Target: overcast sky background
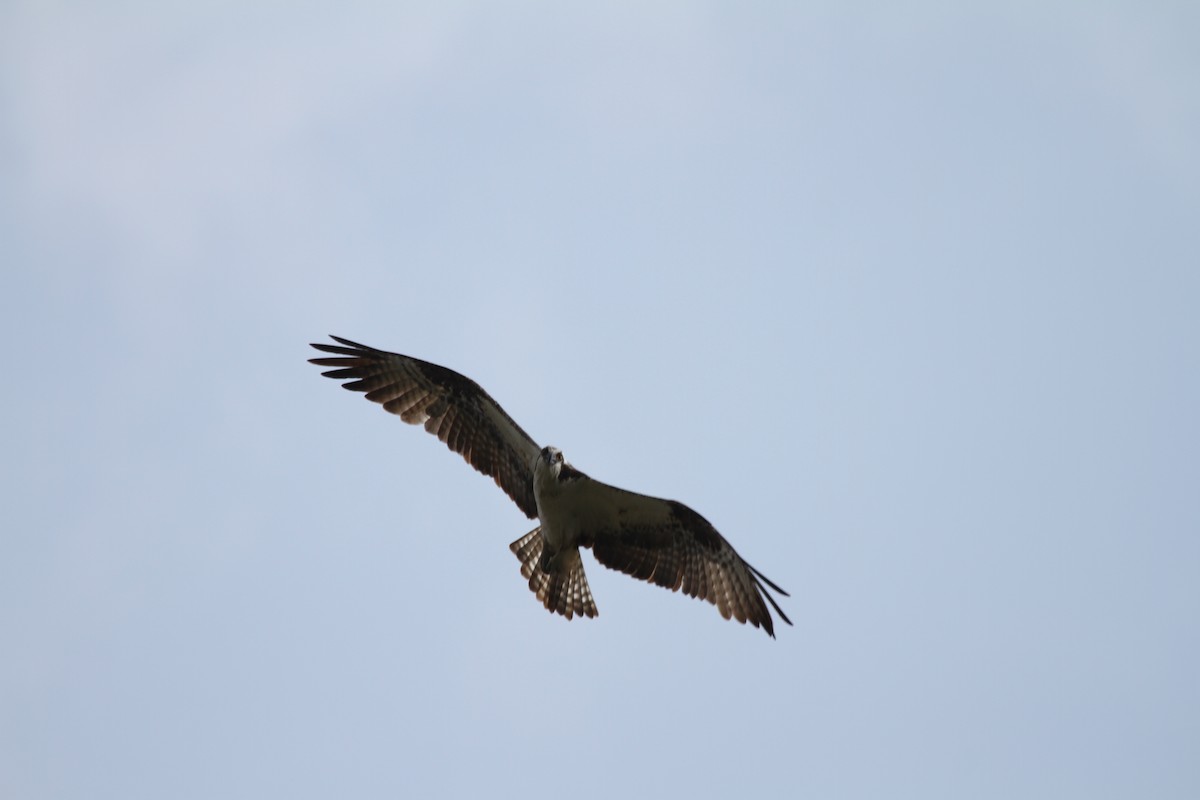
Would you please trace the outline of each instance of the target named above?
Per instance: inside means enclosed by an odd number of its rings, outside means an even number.
[[[0,316],[6,336],[0,582],[0,794],[12,798],[265,798],[473,796],[932,798],[1196,798],[1200,786],[1200,6],[1191,3],[815,4],[399,4],[6,2],[0,12]],[[436,441],[318,375],[307,344],[331,333],[431,360],[475,377],[541,443],[559,445],[576,467],[617,486],[685,501],[710,519],[749,561],[792,593],[778,638],[722,620],[712,607],[586,563],[601,617],[567,623],[539,607],[506,546],[532,526],[501,492]]]

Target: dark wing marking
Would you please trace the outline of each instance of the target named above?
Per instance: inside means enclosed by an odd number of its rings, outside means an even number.
[[[589,478],[586,474],[576,469],[568,463],[563,463],[560,468],[559,476],[559,481],[566,482],[571,482]]]
[[[322,373],[327,377],[348,381],[343,388],[364,393],[367,399],[382,404],[385,409],[411,424],[421,424],[477,470],[491,477],[530,518],[537,518],[532,469],[540,448],[477,383],[449,369],[411,357],[375,349],[337,336],[331,336],[339,345],[312,343],[314,349],[339,356],[309,359],[315,365],[336,368]]]
[[[767,602],[785,623],[792,624],[768,589],[785,596],[789,595],[743,560],[730,545],[704,517],[682,503],[641,495],[592,481],[595,492],[612,493],[601,503],[611,510],[597,517],[598,526],[584,532],[584,544],[590,544],[598,561],[608,567],[649,582],[713,603],[725,619],[733,618],[763,629],[774,638],[773,620]]]

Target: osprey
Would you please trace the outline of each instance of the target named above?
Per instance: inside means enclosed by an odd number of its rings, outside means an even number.
[[[538,519],[539,525],[509,546],[521,563],[521,573],[546,609],[570,619],[575,615],[595,617],[598,613],[586,579],[579,547],[591,548],[596,559],[607,567],[714,604],[723,617],[762,628],[774,638],[773,620],[766,601],[786,624],[792,624],[766,587],[787,597],[787,593],[745,562],[705,518],[682,503],[633,493],[597,481],[571,466],[557,447],[539,447],[478,384],[457,372],[419,359],[379,350],[334,336],[335,344],[311,344],[317,350],[338,356],[309,359],[313,364],[333,368],[322,375],[347,382],[343,388],[360,392],[409,424],[421,424],[479,471],[492,478],[530,519]]]

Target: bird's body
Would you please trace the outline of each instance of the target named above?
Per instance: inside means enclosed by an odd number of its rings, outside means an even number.
[[[588,547],[603,565],[716,604],[722,616],[761,627],[774,637],[772,618],[763,597],[784,622],[791,623],[766,588],[788,594],[745,563],[708,521],[684,504],[630,492],[596,481],[570,465],[556,447],[539,447],[475,382],[445,367],[333,337],[340,345],[312,344],[314,348],[339,357],[310,359],[317,365],[335,367],[324,375],[350,381],[344,387],[361,392],[411,424],[422,424],[481,472],[490,475],[528,517],[538,519],[539,525],[511,545],[531,588],[547,609],[566,617],[598,615],[578,550]]]
[[[534,491],[547,561],[562,550],[579,547],[582,529],[586,523],[603,525],[610,521],[611,510],[583,490],[579,478],[570,481],[561,479],[562,454],[557,449],[548,447],[543,450],[535,460],[534,469]]]

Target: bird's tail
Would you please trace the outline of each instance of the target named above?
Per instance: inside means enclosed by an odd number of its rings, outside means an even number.
[[[575,548],[559,553],[550,572],[544,571],[540,565],[544,545],[540,527],[533,530],[511,544],[510,548],[521,562],[521,575],[529,580],[529,588],[549,611],[560,614],[570,620],[574,615],[596,617],[598,612],[590,591],[579,550]]]

